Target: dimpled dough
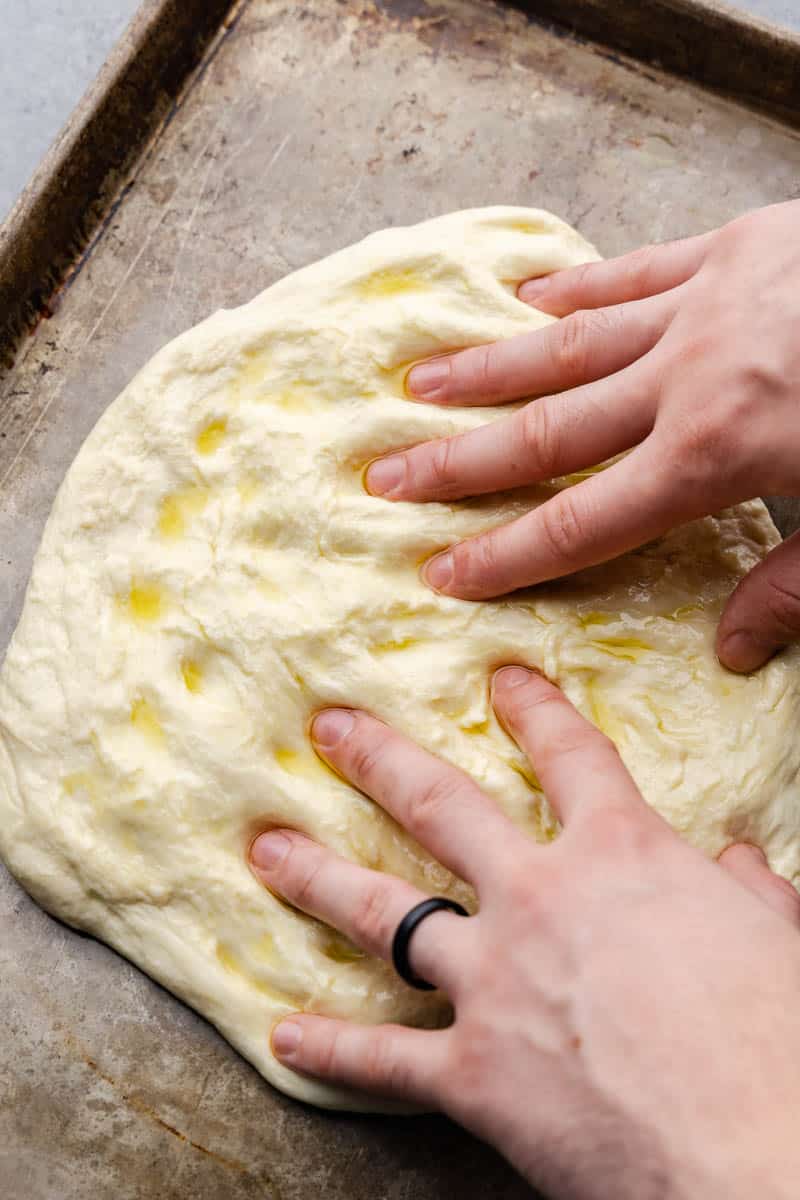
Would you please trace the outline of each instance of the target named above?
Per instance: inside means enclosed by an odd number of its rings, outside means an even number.
[[[492,409],[445,410],[408,401],[402,383],[410,362],[440,351],[515,335],[550,321],[514,298],[520,279],[598,257],[590,245],[557,218],[535,209],[492,208],[452,214],[408,229],[387,229],[281,281],[240,309],[219,312],[160,351],[101,418],[65,479],[46,528],[0,684],[0,848],[12,872],[48,910],[107,941],[208,1018],[272,1083],[296,1097],[331,1107],[371,1108],[376,1103],[293,1075],[271,1057],[267,1034],[277,1018],[297,1008],[363,1020],[435,1025],[448,1018],[444,999],[411,990],[329,928],[283,905],[256,882],[245,862],[252,836],[276,822],[300,828],[350,858],[472,903],[466,887],[428,857],[382,811],[319,763],[306,740],[309,717],[323,704],[360,704],[472,774],[528,834],[545,841],[557,833],[534,774],[492,715],[486,683],[492,668],[509,660],[540,666],[617,744],[646,797],[680,832],[712,855],[738,837],[761,842],[778,871],[798,879],[798,656],[790,651],[750,679],[723,672],[712,653],[715,623],[734,582],[779,540],[763,505],[756,501],[678,530],[658,543],[571,581],[480,604],[437,597],[417,577],[420,561],[445,545],[523,512],[575,480],[457,504],[391,504],[364,492],[362,467],[388,448],[479,426],[499,415]]]

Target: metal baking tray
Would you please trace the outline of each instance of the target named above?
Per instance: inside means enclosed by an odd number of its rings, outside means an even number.
[[[160,344],[218,307],[239,304],[284,274],[384,225],[410,223],[455,208],[496,203],[544,205],[579,227],[606,254],[714,227],[746,209],[800,194],[800,41],[713,4],[679,0],[535,0],[516,6],[469,0],[215,0],[149,0],[0,233],[0,349],[7,365],[0,379],[0,644],[4,646],[16,621],[35,546],[63,473],[100,413]],[[277,1095],[205,1022],[104,946],[67,929],[42,912],[0,871],[0,1181],[7,1200],[82,1200],[86,1197],[301,1200],[520,1199],[530,1193],[496,1155],[441,1118],[392,1119],[318,1113]],[[782,511],[784,530],[797,524],[792,506]]]

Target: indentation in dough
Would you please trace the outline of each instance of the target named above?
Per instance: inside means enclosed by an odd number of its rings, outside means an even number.
[[[203,670],[199,663],[193,659],[183,659],[181,662],[181,673],[186,688],[190,693],[197,694],[202,690],[203,682]]]
[[[519,219],[503,222],[506,228],[519,232],[529,234],[546,234],[552,231],[546,221],[533,219]]]
[[[476,719],[457,722],[463,732],[471,736],[476,736],[486,734],[489,728],[489,718]]]
[[[632,662],[638,662],[644,653],[653,652],[653,646],[637,638],[620,636],[589,640],[590,646],[616,658]]]
[[[273,965],[280,961],[280,956],[275,946],[274,940],[271,934],[264,932],[258,940],[250,944],[249,949],[251,955],[256,961],[270,965]]]
[[[305,752],[283,747],[274,751],[274,757],[277,764],[287,773],[303,778],[318,780],[328,777],[328,770],[320,760],[310,751]]]
[[[560,826],[546,802],[542,799],[534,808],[532,814],[533,833],[538,842],[551,842],[556,839],[560,830]]]
[[[263,350],[252,350],[245,353],[244,358],[244,363],[235,377],[232,387],[232,396],[236,401],[245,398],[254,398],[254,394],[263,392],[265,384],[265,378],[268,372],[269,355]]]
[[[528,786],[537,791],[543,791],[542,786],[535,772],[528,763],[514,759],[508,759],[508,764],[517,774],[521,776]]]
[[[263,596],[269,600],[273,601],[281,599],[285,593],[267,577],[258,578],[255,585]]]
[[[202,455],[211,455],[218,449],[226,436],[228,423],[225,417],[213,420],[204,427],[198,434],[195,442],[198,453]]]
[[[217,959],[226,971],[242,979],[245,983],[254,988],[269,999],[272,1003],[296,1010],[302,1009],[305,1003],[298,995],[277,989],[250,973],[240,957],[230,945],[224,942],[218,942],[216,949]]]
[[[237,481],[237,491],[240,498],[244,503],[251,503],[258,495],[262,486],[261,481],[255,473],[246,473]]]
[[[604,698],[599,684],[596,677],[591,677],[587,683],[587,690],[589,698],[592,722],[619,747],[627,740],[625,726],[620,720]]]
[[[308,412],[312,407],[315,397],[314,385],[309,381],[304,379],[298,379],[274,392],[265,395],[264,398],[284,409],[291,412]]]
[[[362,960],[366,957],[365,953],[342,935],[335,934],[326,939],[321,946],[321,951],[324,956],[336,963],[351,963]]]
[[[128,612],[137,622],[148,623],[157,621],[166,610],[168,599],[165,589],[155,583],[142,582],[134,582],[131,586],[127,600],[122,602]]]
[[[138,696],[132,703],[130,717],[131,723],[138,732],[152,744],[160,746],[164,741],[164,733],[157,712],[147,699]]]
[[[373,652],[378,655],[383,655],[394,652],[401,651],[420,644],[420,639],[413,637],[404,637],[406,638],[391,639],[378,643],[374,643],[372,647]]]
[[[71,797],[78,796],[82,794],[94,804],[96,800],[97,779],[89,772],[78,772],[64,777],[61,782],[65,792]]]
[[[582,629],[587,629],[595,625],[605,625],[614,623],[619,620],[619,614],[600,611],[592,611],[587,613],[578,615],[577,620]]]
[[[376,271],[356,282],[354,286],[359,295],[366,299],[378,299],[428,289],[430,283],[414,268],[386,268]]]
[[[159,507],[158,527],[160,534],[167,539],[176,539],[182,537],[191,519],[203,511],[209,499],[209,489],[200,485],[191,485],[186,488],[164,496]]]
[[[688,619],[703,612],[703,606],[698,603],[691,603],[680,606],[668,613],[664,614],[665,619],[680,622]]]

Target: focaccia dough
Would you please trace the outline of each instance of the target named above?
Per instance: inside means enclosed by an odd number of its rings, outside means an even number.
[[[588,716],[613,736],[647,799],[682,833],[712,855],[739,837],[760,842],[776,870],[798,879],[798,655],[792,650],[751,678],[726,674],[713,655],[714,628],[723,602],[737,579],[779,540],[764,506],[756,501],[684,528],[632,555],[570,581],[480,605],[436,596],[419,581],[418,564],[435,550],[539,504],[570,479],[511,495],[451,504],[392,504],[365,493],[364,463],[390,448],[477,426],[498,417],[495,409],[446,409],[409,402],[402,384],[409,363],[437,352],[512,335],[550,321],[515,298],[519,280],[597,257],[591,246],[554,216],[533,209],[494,208],[456,213],[409,228],[385,230],[283,280],[240,309],[219,312],[160,351],[102,417],[64,480],[43,537],[21,617],[0,678],[0,849],[11,870],[41,903],[65,920],[104,939],[207,1017],[275,1086],[320,1105],[370,1108],[375,1103],[296,1076],[272,1059],[267,1036],[276,1018],[298,1008],[362,1020],[437,1024],[446,1014],[443,998],[415,992],[328,928],[280,903],[255,881],[245,862],[253,835],[276,822],[300,828],[349,857],[470,902],[466,887],[419,849],[384,813],[324,767],[311,751],[305,730],[312,711],[329,704],[362,705],[468,772],[533,836],[549,840],[557,830],[530,770],[491,712],[486,679],[498,663],[523,661],[542,668]]]

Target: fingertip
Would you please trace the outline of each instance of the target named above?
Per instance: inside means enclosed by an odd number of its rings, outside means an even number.
[[[733,863],[740,863],[746,859],[756,865],[769,869],[766,855],[760,847],[752,843],[739,842],[727,847],[719,856],[718,861],[723,865],[729,865]]]
[[[267,873],[275,869],[285,858],[291,847],[290,839],[281,831],[277,830],[271,830],[258,836],[252,844],[250,850],[250,860],[255,870],[259,873],[263,872]]]
[[[340,708],[329,708],[321,711],[314,716],[311,725],[311,737],[315,746],[322,750],[331,750],[341,742],[352,730],[355,724],[356,718],[355,714],[352,710]]]
[[[500,696],[508,693],[513,689],[528,683],[534,673],[529,669],[517,665],[503,666],[495,672],[492,678],[492,691],[494,695]]]
[[[521,284],[517,292],[517,297],[523,302],[532,306],[537,306],[547,290],[550,286],[551,280],[549,276],[543,276],[530,279]]]
[[[273,1029],[270,1041],[272,1050],[276,1058],[285,1063],[290,1064],[295,1060],[302,1045],[303,1039],[303,1030],[300,1024],[291,1017],[280,1021]]]
[[[423,566],[421,573],[423,581],[433,590],[437,592],[446,592],[453,582],[455,565],[452,551],[445,551],[428,560]]]
[[[760,642],[747,631],[738,630],[724,636],[718,643],[717,656],[722,666],[736,673],[746,674],[756,670],[772,657],[777,648]]]
[[[450,361],[447,355],[414,365],[407,374],[404,383],[405,389],[408,394],[419,399],[429,399],[436,395],[447,381],[450,374]]]
[[[370,495],[389,498],[391,493],[395,491],[404,479],[406,471],[406,463],[403,455],[397,454],[374,460],[369,464],[364,475],[364,487]]]

